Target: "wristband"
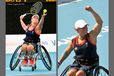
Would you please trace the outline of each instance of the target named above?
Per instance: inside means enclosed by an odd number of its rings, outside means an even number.
[[[59,67],[62,63],[63,62],[58,62]]]
[[[25,25],[21,26],[24,28],[27,26]]]

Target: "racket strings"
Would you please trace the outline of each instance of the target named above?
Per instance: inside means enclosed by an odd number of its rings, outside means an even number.
[[[39,13],[39,11],[40,11],[42,7],[42,3],[40,2],[35,3],[31,8],[31,11],[29,12],[34,13]]]

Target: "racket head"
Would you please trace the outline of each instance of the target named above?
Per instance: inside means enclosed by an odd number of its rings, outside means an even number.
[[[39,1],[35,3],[31,6],[30,11],[30,12],[32,15],[37,14],[39,13],[43,6],[42,2]]]

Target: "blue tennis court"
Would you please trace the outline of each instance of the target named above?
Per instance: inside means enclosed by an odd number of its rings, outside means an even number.
[[[109,55],[109,35],[108,31],[109,25],[109,12],[108,14],[109,9],[108,4],[109,4],[108,0],[77,0],[76,2],[68,3],[59,4],[58,7],[58,46],[59,44],[58,49],[58,60],[62,54],[63,51],[67,48],[68,44],[73,37],[77,36],[77,34],[74,29],[74,25],[75,21],[79,19],[83,19],[88,23],[89,23],[88,31],[90,31],[93,27],[95,25],[95,21],[93,16],[89,12],[84,9],[85,6],[90,5],[101,17],[103,21],[103,26],[101,32],[98,37],[97,42],[97,52],[100,58],[100,65],[105,67],[105,68],[109,69],[109,65],[108,61]],[[63,62],[61,66],[60,65],[58,72],[59,70],[58,75],[60,76],[60,73],[64,70],[67,65],[72,64],[74,60],[73,61],[74,52],[72,52],[68,58]]]
[[[52,70],[50,71],[48,71],[44,65],[41,60],[39,60],[36,62],[37,66],[36,70],[32,71],[32,68],[30,67],[22,67],[22,71],[19,71],[18,66],[17,67],[14,71],[11,71],[9,67],[9,65],[11,58],[12,54],[6,54],[6,76],[40,76],[40,75],[44,76],[48,75],[52,76],[56,76],[56,53],[54,52],[49,52],[52,62]]]

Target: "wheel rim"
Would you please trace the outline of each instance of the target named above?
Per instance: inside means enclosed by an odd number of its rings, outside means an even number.
[[[45,67],[49,70],[51,70],[52,66],[51,58],[50,57],[47,51],[44,46],[40,46],[40,48],[39,53],[42,61]],[[46,57],[47,55],[47,59]],[[45,54],[46,54],[46,55],[45,56]]]
[[[16,68],[20,61],[19,57],[20,55],[21,49],[19,48],[23,45],[21,45],[18,47],[17,48],[12,56],[10,63],[10,69],[13,70]]]
[[[108,76],[109,75],[109,71],[103,67],[102,66],[98,66],[96,69],[95,67],[94,76]]]
[[[47,55],[43,48],[41,48],[42,52],[42,54],[48,66],[49,65],[50,67],[50,63]]]
[[[63,71],[60,76],[67,76],[67,73],[69,69],[71,66],[72,65],[68,65]]]

